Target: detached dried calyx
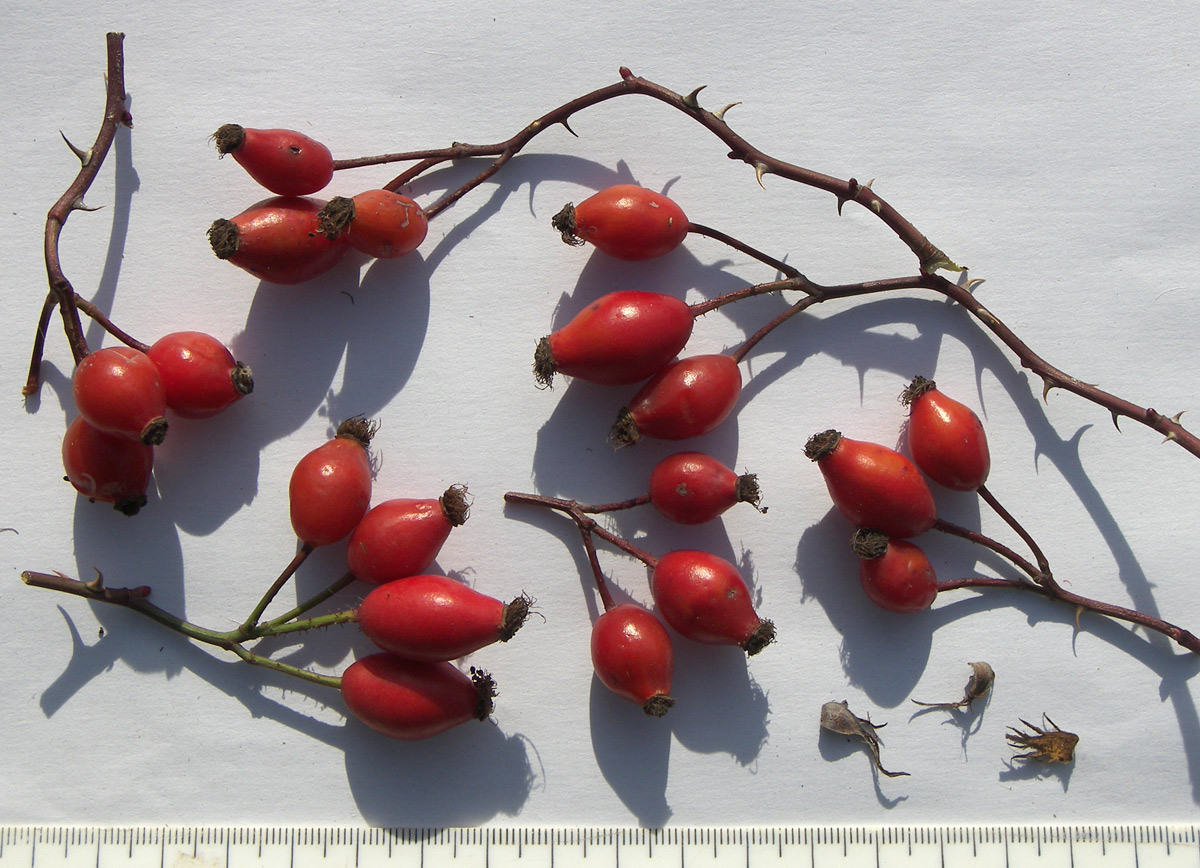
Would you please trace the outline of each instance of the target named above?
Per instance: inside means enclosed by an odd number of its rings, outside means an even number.
[[[861,739],[866,745],[873,758],[875,766],[881,773],[890,777],[908,776],[908,772],[892,772],[882,766],[879,753],[879,739],[875,731],[886,724],[873,724],[869,719],[859,718],[849,710],[847,701],[829,701],[822,706],[820,717],[820,727],[828,731]]]
[[[991,666],[985,662],[972,662],[968,664],[973,671],[967,683],[963,699],[956,702],[940,703],[921,702],[916,700],[910,700],[915,704],[926,707],[951,709],[969,707],[974,700],[986,696],[990,690],[995,678],[995,674]]]

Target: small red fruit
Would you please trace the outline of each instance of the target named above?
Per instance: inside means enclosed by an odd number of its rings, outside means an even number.
[[[603,613],[594,624],[591,636],[591,653],[594,669],[599,679],[611,692],[640,706],[646,714],[656,717],[664,716],[675,701],[670,695],[673,672],[673,650],[668,632],[648,610],[633,604],[617,605]]]
[[[810,437],[805,447],[805,455],[818,464],[834,504],[844,517],[858,527],[872,528],[894,538],[904,538],[918,535],[932,528],[937,520],[936,508],[927,484],[914,464],[896,451],[878,444],[849,439],[832,429]]]
[[[552,225],[562,233],[563,241],[574,246],[589,242],[607,254],[624,260],[639,261],[661,256],[676,248],[687,234],[689,223],[681,208],[666,196],[636,185],[622,184],[603,189],[577,205],[568,204],[552,219]]]
[[[388,190],[379,189],[363,192],[351,198],[335,197],[321,210],[319,217],[322,230],[331,240],[343,235],[355,249],[375,258],[398,258],[417,249],[427,235],[428,222],[419,205],[409,197]]]
[[[258,202],[232,219],[219,219],[209,227],[208,237],[214,253],[220,259],[226,260],[264,281],[276,284],[296,284],[312,279],[329,270],[342,259],[349,247],[344,239],[330,240],[319,228],[317,215],[325,203],[316,199],[297,197],[276,197]]]
[[[341,423],[334,438],[304,456],[293,470],[289,486],[290,513],[292,524],[298,538],[309,548],[334,543],[351,533],[367,511],[372,489],[372,476],[368,448],[376,426],[361,417],[355,417]]]
[[[171,411],[184,418],[207,418],[215,415],[253,390],[253,377],[249,368],[236,360],[225,346],[211,335],[192,330],[165,335],[149,348],[147,354],[159,373],[164,388],[166,405]]]
[[[409,660],[386,653],[379,653],[357,660],[341,676],[341,694],[350,712],[368,726],[389,737],[405,740],[417,740],[431,737],[473,719],[486,720],[492,712],[495,684],[490,675],[472,667],[470,677],[448,662],[433,663]]]
[[[72,384],[74,400],[80,413],[95,428],[139,440],[146,445],[158,445],[163,441],[167,430],[165,391],[158,370],[146,354],[128,347],[108,347],[90,353],[76,366]]]
[[[661,293],[637,291],[619,291],[605,295],[580,312],[566,325],[540,341],[535,354],[534,374],[540,384],[550,386],[555,372],[604,385],[629,385],[651,377],[671,362],[686,343],[692,331],[694,320],[690,307],[680,299]]]
[[[938,592],[935,573],[924,552],[916,545],[905,540],[890,539],[877,531],[859,529],[855,535],[851,545],[860,558],[860,580],[867,597],[879,607],[892,612],[910,614],[923,611],[931,606]]]
[[[354,530],[348,543],[347,556],[350,571],[360,580],[380,585],[424,572],[432,564],[453,528],[465,522],[470,514],[466,486],[454,485],[438,499],[394,499],[378,504],[365,515]]]
[[[735,566],[721,557],[703,551],[681,550],[669,553],[658,559],[652,570],[651,589],[656,605],[668,624],[685,637],[705,644],[738,645],[749,655],[757,654],[775,639],[775,629],[772,622],[760,618],[754,610],[747,585]]]
[[[716,518],[738,502],[747,502],[758,508],[760,493],[755,474],[739,475],[716,459],[702,452],[680,452],[663,459],[651,472],[649,483],[649,499],[651,504],[668,519],[683,524],[699,524]]]
[[[985,483],[990,470],[990,455],[986,435],[979,417],[969,408],[938,390],[934,381],[917,376],[901,396],[901,401],[910,408],[908,443],[915,463],[933,480],[950,489],[961,491],[975,491]]]
[[[357,621],[364,635],[381,649],[409,659],[433,662],[453,660],[496,642],[506,642],[520,629],[528,615],[531,599],[523,595],[506,604],[447,577],[434,575],[420,575],[397,580],[378,587],[368,594],[357,610]]]
[[[82,417],[78,417],[67,427],[62,446],[62,457],[67,479],[79,493],[93,501],[112,503],[116,509],[126,515],[135,515],[147,502],[146,492],[150,484],[153,462],[153,448],[130,438],[101,431],[90,424]]]
[[[679,440],[702,435],[715,429],[732,411],[740,394],[741,376],[737,362],[729,355],[716,354],[690,357],[673,362],[648,381],[619,414],[609,437],[617,446],[632,445],[643,436],[669,440]]]
[[[275,194],[283,196],[303,196],[322,190],[331,180],[333,172],[333,159],[330,151],[326,146],[307,136],[295,131],[280,129],[248,129],[236,124],[225,124],[216,131],[212,138],[221,156],[231,154],[255,181]]]

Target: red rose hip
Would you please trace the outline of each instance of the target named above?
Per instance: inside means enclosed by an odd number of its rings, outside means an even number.
[[[146,445],[158,445],[164,440],[167,429],[165,392],[159,372],[146,354],[129,347],[107,347],[88,354],[77,364],[72,381],[73,398],[80,413],[95,428],[139,440]]]
[[[466,486],[454,485],[438,499],[393,499],[379,504],[369,511],[355,529],[348,544],[347,557],[350,571],[360,580],[375,584],[383,584],[424,572],[432,564],[452,530],[466,521],[469,515]]]
[[[609,437],[618,446],[633,445],[643,436],[668,440],[680,440],[702,435],[717,428],[731,413],[740,394],[741,376],[737,362],[727,354],[693,356],[673,362],[643,386],[626,407],[619,413]]]
[[[349,247],[345,239],[330,240],[320,229],[317,215],[325,203],[316,199],[297,197],[277,197],[256,203],[232,219],[219,219],[209,227],[208,236],[214,254],[220,259],[227,260],[259,279],[274,284],[298,284],[314,278],[328,271],[342,259]]]
[[[341,423],[334,438],[304,456],[293,470],[289,485],[290,512],[292,524],[297,536],[307,548],[317,547],[337,542],[352,532],[367,511],[372,489],[372,475],[368,447],[376,426],[361,417],[355,417]]]
[[[632,603],[613,607],[602,614],[593,625],[590,644],[593,666],[598,678],[613,693],[638,705],[648,715],[658,717],[664,716],[676,700],[669,696],[673,672],[673,651],[668,633],[656,617],[643,608]]]
[[[990,470],[990,454],[986,435],[979,417],[969,408],[938,390],[935,382],[921,377],[916,377],[900,398],[910,409],[908,428],[908,445],[917,466],[936,482],[952,490],[975,491],[985,483]]]
[[[855,533],[852,546],[860,558],[860,582],[868,598],[879,607],[889,611],[904,614],[911,614],[923,611],[931,606],[938,592],[935,573],[924,552],[916,545],[906,540],[890,539],[877,531],[861,529]]]
[[[163,385],[167,407],[180,417],[196,419],[214,416],[253,390],[253,378],[250,369],[236,360],[223,344],[211,335],[194,331],[167,334],[149,348],[147,355],[157,368]]]
[[[81,417],[77,417],[68,427],[63,439],[62,456],[67,479],[79,493],[91,500],[112,503],[116,509],[126,515],[135,515],[147,502],[146,492],[150,483],[153,464],[153,448],[130,438],[98,430]]]
[[[282,129],[253,129],[234,124],[226,124],[219,128],[212,137],[221,157],[230,153],[255,181],[275,194],[283,196],[303,196],[322,190],[331,180],[333,172],[333,156],[325,145],[299,132]]]
[[[682,242],[688,231],[689,223],[681,208],[666,196],[636,185],[624,184],[608,187],[576,205],[567,204],[553,219],[552,224],[562,235],[564,242],[575,245],[590,243],[605,253],[624,260],[639,261],[661,256],[673,250]]]
[[[760,492],[756,476],[752,474],[739,475],[716,459],[702,452],[679,452],[664,459],[651,471],[648,496],[651,504],[663,515],[673,521],[684,524],[697,524],[709,521],[718,517],[738,502],[747,502],[758,508]]]
[[[670,626],[687,638],[706,644],[737,645],[751,655],[758,653],[775,639],[774,623],[760,618],[754,610],[747,585],[735,566],[719,556],[701,551],[681,550],[668,553],[657,560],[652,570],[651,585],[652,594],[659,611]]]

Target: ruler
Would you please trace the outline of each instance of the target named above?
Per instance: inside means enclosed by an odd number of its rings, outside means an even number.
[[[1172,866],[1200,867],[1200,826],[1099,825],[1095,826],[762,827],[586,828],[383,829],[311,827],[149,827],[103,828],[62,826],[0,827],[0,868],[349,868],[378,866],[480,868],[770,868],[777,866],[884,868],[888,866],[998,866],[1055,866],[1153,868]]]

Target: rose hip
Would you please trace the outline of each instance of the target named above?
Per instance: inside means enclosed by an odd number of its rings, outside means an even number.
[[[732,411],[740,394],[741,376],[737,361],[728,355],[717,354],[690,357],[673,362],[648,381],[619,414],[609,437],[618,446],[633,445],[643,436],[669,440],[680,440],[702,435],[715,429]]]
[[[153,362],[143,353],[129,347],[107,347],[88,354],[77,364],[72,381],[73,398],[80,413],[94,428],[139,440],[146,445],[158,445],[163,441],[168,427],[165,417],[166,399],[161,377]]]
[[[147,502],[146,492],[149,486],[153,467],[153,448],[130,438],[105,432],[95,428],[82,417],[78,417],[67,427],[62,446],[62,457],[67,479],[79,493],[93,501],[112,503],[116,509],[126,515],[135,515]]]
[[[914,464],[896,451],[878,444],[850,439],[831,429],[811,437],[805,447],[805,455],[818,464],[834,504],[846,519],[858,527],[872,528],[894,538],[904,538],[918,535],[932,528],[937,519],[936,508],[927,484]]]
[[[261,280],[276,284],[297,284],[314,278],[326,272],[342,259],[349,247],[345,239],[330,240],[319,228],[317,215],[325,203],[316,199],[297,197],[276,197],[256,203],[232,219],[219,219],[209,227],[208,237],[214,253],[220,259],[227,260]]]
[[[168,334],[156,341],[147,352],[162,380],[167,408],[181,417],[197,419],[214,416],[253,390],[253,377],[249,368],[236,360],[222,343],[210,335],[193,330]]]
[[[351,246],[369,256],[377,258],[399,258],[417,249],[427,235],[428,222],[419,205],[409,197],[388,190],[379,189],[362,192],[352,198],[333,197],[317,216],[322,230],[330,239],[336,239],[343,234]]]
[[[772,622],[760,618],[754,610],[747,585],[735,566],[719,556],[701,551],[682,550],[669,553],[658,559],[652,570],[651,589],[656,605],[668,624],[685,637],[705,644],[738,645],[750,656],[758,653],[775,639],[775,629]]]
[[[341,423],[334,438],[304,456],[293,470],[289,486],[290,513],[292,524],[298,538],[309,548],[331,544],[347,536],[357,525],[367,511],[372,490],[372,476],[368,448],[376,426],[361,417],[355,417]]]
[[[577,205],[568,204],[553,218],[552,224],[562,235],[564,242],[575,245],[590,243],[611,256],[630,261],[640,261],[664,255],[677,247],[687,234],[689,223],[681,208],[666,196],[636,185],[622,184],[603,189]]]
[[[976,491],[986,482],[990,469],[990,455],[985,431],[977,415],[965,405],[947,396],[936,388],[936,382],[917,376],[902,395],[900,400],[910,408],[908,431],[908,445],[917,466],[939,484],[957,491]]]
[[[454,485],[438,499],[393,499],[379,504],[368,512],[354,530],[348,543],[347,554],[349,569],[358,579],[375,584],[383,584],[424,572],[432,564],[453,528],[465,522],[470,514],[466,486]]]
[[[673,667],[673,650],[668,632],[648,610],[633,604],[624,604],[613,607],[602,614],[593,625],[590,647],[594,670],[600,680],[611,692],[640,706],[646,714],[656,717],[664,716],[675,701],[670,695]]]
[[[284,196],[302,196],[322,190],[331,180],[333,172],[332,154],[326,146],[299,132],[281,129],[253,129],[234,124],[226,124],[219,128],[212,137],[221,157],[230,153],[255,181],[272,192]]]
[[[867,597],[879,607],[892,612],[910,614],[923,611],[931,606],[938,592],[935,573],[924,552],[916,545],[905,540],[890,539],[878,531],[859,529],[853,538],[852,547],[860,559],[860,580]]]
[[[692,331],[694,320],[690,307],[680,299],[661,293],[626,290],[610,293],[594,302],[578,314],[566,325],[540,341],[535,354],[534,374],[538,382],[548,387],[557,373],[604,385],[629,385],[649,378],[664,368],[685,345]]]
[[[531,600],[523,595],[506,604],[447,577],[434,575],[419,575],[393,581],[378,587],[368,594],[357,610],[357,622],[364,635],[381,649],[409,659],[433,662],[454,660],[496,642],[505,642],[519,630],[528,616]]]
[[[472,667],[470,677],[448,662],[411,661],[388,653],[379,653],[355,661],[342,675],[341,694],[350,712],[366,725],[389,737],[404,740],[417,740],[432,737],[473,719],[484,721],[490,716],[496,691],[490,675]]]
[[[748,502],[757,508],[761,496],[755,474],[739,475],[716,459],[702,452],[680,452],[663,459],[651,472],[648,492],[650,503],[662,514],[673,521],[684,524],[699,524],[716,518],[738,502]]]

